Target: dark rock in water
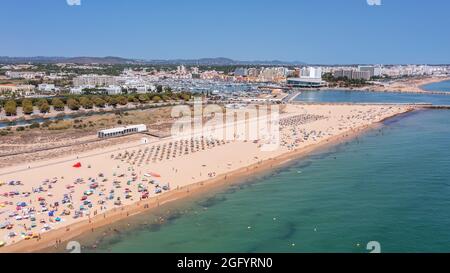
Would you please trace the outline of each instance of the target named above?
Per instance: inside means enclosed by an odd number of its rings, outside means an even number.
[[[160,230],[161,230],[161,226],[162,226],[161,224],[153,223],[147,226],[147,230],[149,230],[151,232],[156,232]]]
[[[230,187],[223,193],[227,194],[231,194],[235,193],[238,189],[237,188],[233,186],[234,187]]]
[[[178,211],[175,212],[173,212],[166,217],[166,220],[169,221],[173,221],[182,217],[183,215],[184,214]]]
[[[302,168],[305,168],[311,166],[312,164],[312,162],[310,161],[305,161],[307,162],[303,162],[296,167]]]
[[[287,240],[293,237],[297,230],[296,226],[294,222],[287,222],[283,227],[281,232],[279,233],[282,234],[278,237],[283,240]]]
[[[219,203],[223,202],[227,200],[225,196],[221,196],[217,195],[213,197],[211,197],[203,201],[198,202],[198,205],[206,208],[211,207]]]
[[[115,237],[111,237],[108,241],[107,243],[111,245],[114,245],[120,243],[122,240],[121,236],[113,236]]]

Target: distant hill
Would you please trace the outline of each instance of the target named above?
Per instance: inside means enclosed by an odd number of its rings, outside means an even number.
[[[0,63],[6,64],[10,64],[31,63],[35,64],[39,63],[44,64],[65,63],[86,64],[127,64],[140,63],[136,60],[122,58],[118,57],[45,57],[41,56],[31,57],[4,57],[0,56]]]
[[[68,58],[67,57],[66,62],[70,63],[83,64],[89,64],[93,63],[102,64],[129,64],[138,63],[139,61],[131,59],[127,59],[118,57],[74,57],[72,58]]]
[[[218,66],[241,65],[294,65],[305,64],[302,62],[286,62],[277,60],[263,61],[258,60],[252,61],[245,61],[235,60],[227,58],[221,57],[216,58],[211,58],[189,59],[184,59],[162,60],[149,60],[145,63],[154,64],[169,64],[173,65],[177,64],[192,65],[203,65]]]
[[[216,58],[185,59],[161,60],[145,60],[129,59],[118,57],[114,57],[110,56],[106,57],[46,57],[42,56],[30,57],[14,57],[0,56],[0,63],[7,64],[18,64],[31,63],[36,64],[40,63],[45,64],[64,63],[87,64],[144,64],[167,65],[178,65],[183,64],[183,65],[216,66],[247,65],[301,65],[306,63],[300,62],[286,62],[277,60],[263,61],[240,61],[222,57]]]

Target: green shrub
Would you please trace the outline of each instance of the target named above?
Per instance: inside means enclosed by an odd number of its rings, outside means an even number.
[[[52,100],[52,104],[55,110],[58,111],[64,111],[65,107],[65,106],[64,102],[60,99],[58,98],[53,98]]]
[[[69,98],[67,101],[68,108],[73,111],[75,111],[79,110],[80,106],[79,102],[77,102],[79,101],[73,98]]]
[[[32,123],[29,127],[31,129],[40,128],[40,124],[36,122]]]
[[[59,121],[54,123],[50,125],[49,126],[49,130],[64,130],[69,129],[72,125],[73,124],[69,121]]]
[[[50,110],[50,106],[47,100],[46,99],[43,99],[39,100],[37,104],[39,109],[41,113],[48,113]]]
[[[45,120],[47,121],[43,122],[42,127],[49,127],[53,122],[50,120]]]
[[[4,109],[6,113],[6,115],[11,116],[15,116],[17,113],[17,105],[15,101],[13,100],[9,100],[11,101],[7,101],[4,107]]]
[[[32,100],[28,99],[24,99],[23,101],[22,99],[22,109],[24,114],[27,115],[33,114],[34,110]]]

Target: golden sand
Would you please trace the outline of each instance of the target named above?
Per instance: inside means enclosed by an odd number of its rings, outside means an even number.
[[[288,105],[280,118],[280,146],[270,151],[262,151],[260,141],[229,141],[218,139],[209,139],[195,138],[183,140],[169,138],[164,140],[152,139],[146,145],[138,141],[93,150],[73,156],[52,159],[0,169],[0,182],[21,181],[20,185],[0,185],[0,194],[16,191],[20,194],[13,196],[0,196],[0,223],[8,222],[13,225],[11,229],[0,229],[0,240],[6,243],[0,252],[27,252],[38,251],[52,246],[59,241],[66,241],[81,234],[135,214],[184,197],[196,192],[201,192],[225,183],[231,183],[237,178],[276,167],[296,157],[306,154],[319,147],[335,143],[352,136],[390,117],[413,110],[411,106],[375,105]],[[98,185],[92,193],[86,196],[91,184],[89,179],[94,179]],[[65,193],[70,201],[70,206],[61,203]],[[82,215],[76,219],[72,216],[83,206]],[[26,206],[17,211],[17,205],[21,202],[26,202]],[[76,162],[81,162],[81,168],[72,167]],[[148,197],[143,195],[143,187],[148,190]],[[84,203],[87,199],[92,207]],[[53,215],[49,216],[49,211],[54,211]],[[10,237],[11,231],[17,235]],[[30,215],[37,219],[31,221]],[[116,200],[120,196],[120,205]],[[33,222],[36,226],[30,227]]]

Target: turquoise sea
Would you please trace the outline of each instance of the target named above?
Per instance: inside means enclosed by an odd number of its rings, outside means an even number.
[[[201,197],[192,198],[162,208],[158,211],[133,217],[115,225],[77,239],[85,246],[84,252],[313,252],[369,252],[366,248],[368,241],[378,241],[382,252],[450,252],[450,112],[446,110],[423,110],[389,120],[383,126],[346,143],[320,151],[271,173],[251,178],[239,185],[225,188]],[[161,216],[167,220],[162,225],[156,221]]]
[[[398,93],[353,91],[331,90],[325,91],[304,91],[295,99],[299,101],[314,102],[324,102],[341,103],[345,102],[362,103],[429,103],[437,105],[450,105],[450,95],[442,95],[414,94]]]

